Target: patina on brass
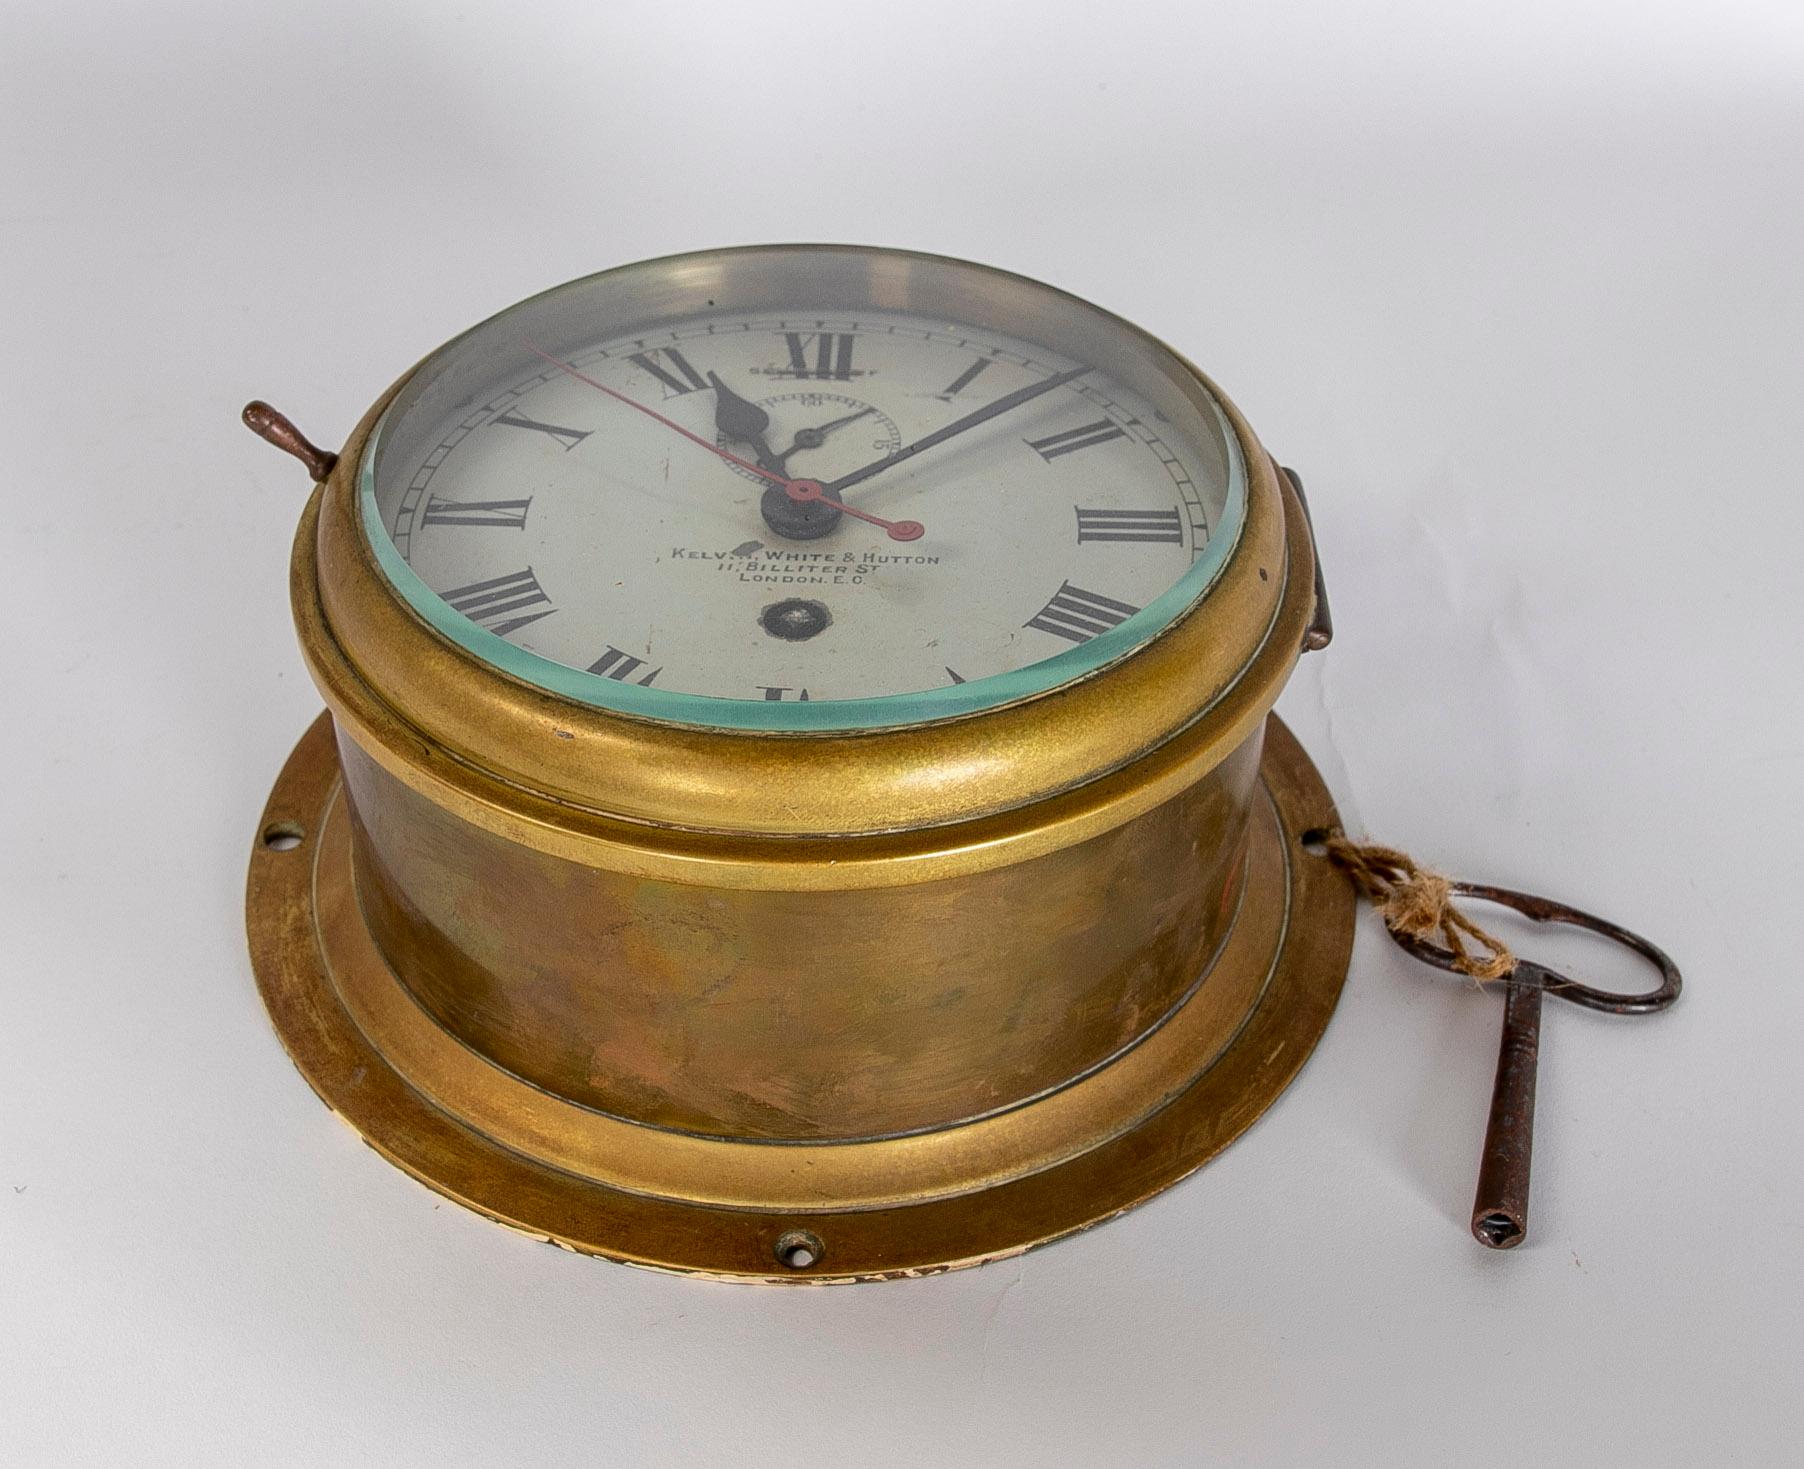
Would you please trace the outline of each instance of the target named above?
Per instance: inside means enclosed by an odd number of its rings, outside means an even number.
[[[442,1192],[533,1234],[635,1263],[742,1278],[834,1281],[918,1273],[1010,1254],[1117,1213],[1194,1169],[1247,1126],[1292,1077],[1325,1025],[1346,970],[1354,900],[1339,876],[1300,856],[1300,833],[1335,824],[1320,778],[1269,710],[1318,619],[1316,563],[1301,501],[1230,407],[1251,480],[1245,530],[1210,596],[1156,639],[1088,679],[981,714],[902,728],[775,735],[661,724],[567,701],[504,676],[427,627],[391,591],[359,527],[354,472],[386,398],[371,411],[308,506],[296,543],[291,586],[302,648],[331,714],[301,742],[271,797],[264,830],[301,841],[260,846],[252,861],[248,916],[258,978],[283,1040],[319,1093],[383,1152]]]

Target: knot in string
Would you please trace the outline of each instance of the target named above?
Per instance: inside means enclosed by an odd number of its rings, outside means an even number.
[[[1336,831],[1321,838],[1327,855],[1373,903],[1391,931],[1428,943],[1437,943],[1452,955],[1452,968],[1481,982],[1500,980],[1514,971],[1517,961],[1507,945],[1469,919],[1453,902],[1453,886],[1447,878],[1423,868],[1404,852],[1375,844],[1355,842]],[[1469,939],[1484,951],[1475,954],[1466,943]]]

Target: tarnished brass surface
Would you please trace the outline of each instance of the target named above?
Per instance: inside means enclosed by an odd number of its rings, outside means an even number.
[[[1301,501],[1230,404],[1225,408],[1249,472],[1245,523],[1210,595],[1149,642],[1081,680],[994,710],[900,728],[760,734],[644,720],[562,699],[503,674],[430,629],[387,584],[360,526],[355,474],[386,396],[358,428],[302,517],[290,585],[302,650],[332,715],[302,743],[272,798],[270,821],[304,827],[308,857],[261,849],[253,859],[249,915],[260,981],[285,1042],[318,1090],[390,1156],[453,1198],[574,1247],[670,1268],[775,1278],[852,1277],[966,1264],[1094,1223],[1184,1174],[1237,1134],[1280,1091],[1324,1025],[1345,970],[1353,905],[1342,884],[1295,860],[1297,832],[1333,821],[1316,773],[1269,711],[1318,619],[1316,561]],[[787,1231],[827,1251],[817,1264],[790,1270],[772,1255]],[[1157,349],[1169,392],[1203,395],[1201,375]],[[1111,349],[1131,355],[1150,340],[1125,325]]]
[[[430,1021],[381,959],[355,901],[349,831],[329,719],[322,717],[297,748],[270,798],[246,899],[253,960],[274,1024],[297,1064],[325,1101],[392,1160],[448,1196],[532,1235],[636,1264],[742,1279],[827,1282],[930,1273],[1014,1253],[1111,1217],[1183,1177],[1239,1135],[1290,1082],[1327,1023],[1347,968],[1354,902],[1349,887],[1299,847],[1303,832],[1336,824],[1333,806],[1305,754],[1273,718],[1249,812],[1246,890],[1230,941],[1192,997],[1126,1055],[1050,1095],[964,1126],[868,1142],[793,1144],[717,1140],[623,1122],[554,1097],[481,1060]],[[793,1236],[820,1245],[818,1259],[791,1267]]]
[[[1224,939],[1240,893],[1245,819],[1259,756],[1255,738],[1180,795],[1097,837],[1007,866],[917,884],[837,891],[706,887],[619,873],[522,846],[465,821],[396,780],[345,739],[339,751],[351,797],[363,912],[378,946],[426,1011],[470,1048],[557,1095],[629,1119],[709,1134],[793,1139],[879,1136],[961,1122],[1061,1085],[1131,1044],[1179,1002]]]

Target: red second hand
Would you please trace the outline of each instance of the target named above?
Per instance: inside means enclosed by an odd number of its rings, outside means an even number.
[[[589,376],[528,340],[522,339],[522,344],[531,352],[576,379],[641,412],[723,459],[784,488],[794,501],[818,500],[858,519],[885,529],[892,540],[914,541],[924,535],[924,527],[917,521],[891,521],[863,511],[826,496],[818,481],[787,479],[724,449],[714,442],[691,431],[662,414]]]

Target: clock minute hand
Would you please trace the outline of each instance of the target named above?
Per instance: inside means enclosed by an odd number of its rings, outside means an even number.
[[[824,487],[829,494],[836,495],[921,452],[1022,405],[1091,371],[1087,365],[1061,373],[1005,395],[886,456],[838,478]]]

